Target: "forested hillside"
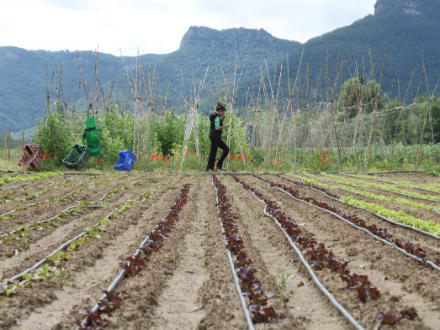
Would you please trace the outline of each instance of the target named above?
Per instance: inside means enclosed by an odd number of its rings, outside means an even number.
[[[393,1],[389,0],[379,0],[376,4],[375,13],[357,21],[349,26],[341,28],[312,39],[304,44],[304,54],[301,48],[289,55],[289,63],[283,62],[283,68],[289,67],[291,80],[296,77],[299,63],[302,62],[299,78],[299,90],[303,93],[302,97],[310,100],[313,91],[319,94],[318,98],[325,99],[336,98],[342,84],[345,80],[358,74],[381,83],[383,93],[396,97],[400,96],[403,101],[410,102],[415,96],[432,92],[440,75],[440,0]],[[248,84],[258,87],[258,78]],[[287,79],[282,82],[285,92],[287,88]],[[242,91],[242,101],[246,92]]]
[[[298,47],[299,43],[275,38],[265,31],[240,28],[219,31],[203,27],[191,27],[183,37],[179,49],[172,53],[161,55],[150,54],[140,55],[138,59],[145,71],[154,72],[154,93],[168,94],[168,107],[183,107],[184,88],[190,88],[193,82],[198,84],[203,77],[208,67],[210,68],[206,89],[220,88],[224,82],[221,70],[231,79],[231,73],[237,62],[243,79],[253,76],[259,71],[259,67],[267,60],[269,66],[273,66],[289,53]],[[60,97],[72,104],[80,98],[84,104],[84,88],[79,85],[81,80],[78,59],[90,91],[98,87],[94,77],[95,53],[91,51],[74,52],[66,51],[53,52],[43,51],[29,51],[14,47],[0,47],[0,132],[10,128],[14,131],[26,129],[36,125],[38,118],[44,116],[46,105],[46,73],[45,66],[47,66],[47,79],[52,99]],[[124,82],[125,72],[134,71],[136,64],[136,57],[121,57],[98,53],[98,73],[99,81],[105,91],[113,87],[112,96],[115,102],[125,102],[121,99],[129,97],[131,92]],[[51,74],[56,70],[53,80]],[[145,80],[149,79],[145,73]]]

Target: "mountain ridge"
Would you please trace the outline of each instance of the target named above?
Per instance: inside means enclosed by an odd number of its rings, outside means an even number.
[[[170,92],[170,106],[174,107],[183,102],[181,92],[183,88],[182,75],[187,89],[195,79],[201,79],[207,68],[217,68],[221,66],[226,73],[233,70],[236,58],[246,67],[245,75],[253,75],[266,58],[270,66],[278,62],[289,52],[299,47],[300,43],[277,38],[263,30],[239,28],[221,30],[192,26],[183,37],[180,46],[176,51],[165,54],[142,54],[137,58],[143,67],[155,66],[160,86],[165,90],[169,80],[174,88]],[[83,95],[82,88],[78,89],[80,78],[77,62],[78,58],[86,79],[90,87],[96,86],[93,76],[95,60],[95,51],[62,51],[28,50],[11,46],[0,47],[0,88],[0,132],[10,128],[14,131],[25,129],[34,126],[38,118],[43,118],[46,105],[46,79],[45,64],[48,64],[48,76],[51,81],[51,73],[54,68],[63,74],[64,93],[70,93],[71,100],[77,95]],[[124,70],[134,70],[136,66],[136,56],[123,56],[123,69],[121,57],[99,52],[99,78],[102,84],[110,83],[113,74],[124,76]],[[213,88],[216,82],[211,77],[207,86]],[[56,95],[59,91],[54,90],[52,95]]]

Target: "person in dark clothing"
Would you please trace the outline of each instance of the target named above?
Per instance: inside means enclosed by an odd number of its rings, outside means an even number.
[[[226,108],[220,103],[218,103],[215,113],[211,114],[209,118],[211,123],[209,137],[211,141],[211,146],[210,153],[208,161],[207,170],[205,171],[214,170],[215,159],[219,146],[223,151],[223,152],[216,166],[217,170],[222,170],[223,161],[229,153],[229,149],[227,145],[222,141],[221,137],[223,129],[229,127],[229,124],[223,125],[223,119],[225,118],[225,114]]]

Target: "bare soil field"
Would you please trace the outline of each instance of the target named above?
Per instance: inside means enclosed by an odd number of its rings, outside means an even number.
[[[438,329],[440,324],[440,236],[387,221],[371,212],[348,205],[339,197],[350,196],[416,217],[423,221],[440,222],[440,215],[430,208],[398,204],[400,195],[391,191],[380,191],[372,187],[355,187],[366,192],[387,196],[387,201],[351,194],[324,175],[317,176],[323,186],[309,184],[299,176],[266,174],[262,175],[237,174],[149,175],[134,173],[105,174],[98,176],[56,176],[28,182],[10,182],[0,187],[0,329],[322,329]],[[440,180],[421,173],[401,173],[371,176],[362,180],[401,188],[422,193],[427,184],[440,184]],[[347,174],[339,174],[347,182],[354,178]],[[421,201],[436,208],[440,202]]]

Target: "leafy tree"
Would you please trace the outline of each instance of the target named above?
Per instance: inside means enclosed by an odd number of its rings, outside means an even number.
[[[366,84],[364,83],[364,79],[362,75],[358,75],[345,81],[341,88],[338,101],[339,107],[345,111],[349,118],[356,117],[362,106],[364,112],[368,113],[372,112],[374,107],[379,108],[383,107],[383,100],[381,94],[381,87],[375,80],[371,80]]]

